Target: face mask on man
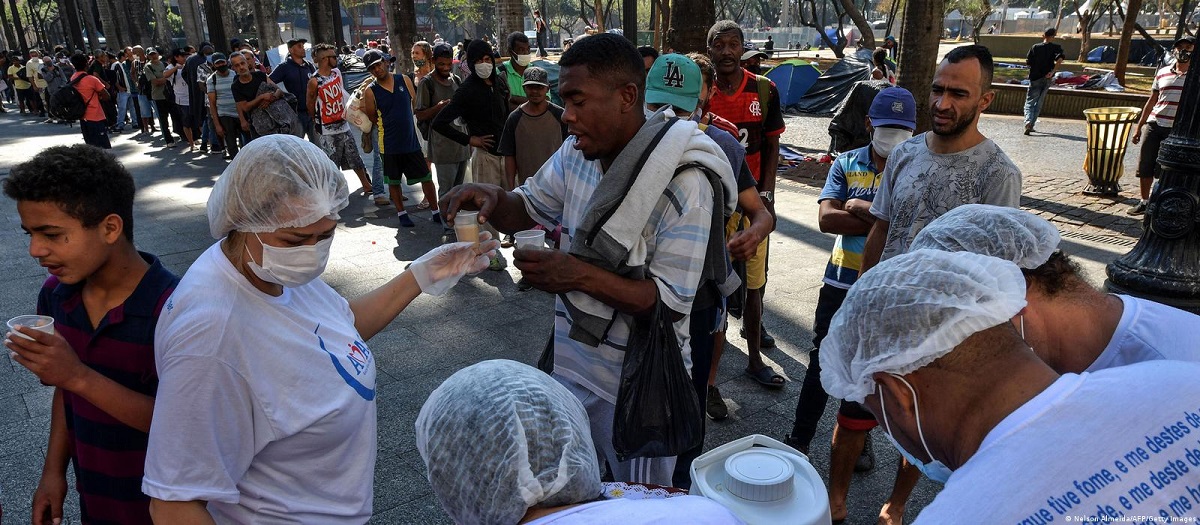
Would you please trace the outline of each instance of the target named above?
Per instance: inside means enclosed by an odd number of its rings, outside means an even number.
[[[1192,51],[1177,49],[1174,52],[1177,62],[1182,63],[1186,63],[1190,62],[1190,58]]]
[[[227,64],[223,65],[220,65],[216,66],[216,70],[221,73],[224,74],[228,72],[230,68]]]
[[[919,438],[924,449],[931,462],[927,464],[918,460],[896,441],[892,433],[887,416],[886,407],[883,397],[883,388],[877,384],[880,394],[880,404],[882,408],[884,422],[886,431],[885,436],[909,463],[918,468],[925,476],[934,481],[945,484],[953,471],[940,461],[934,458],[927,446],[921,426],[919,408],[915,391],[908,381],[896,374],[889,374],[903,382],[913,394],[913,399],[916,423]]]
[[[414,60],[414,65],[419,68],[423,67],[427,64],[427,60],[423,59],[418,59]]]
[[[483,62],[475,63],[474,71],[479,77],[483,78],[487,78],[491,76],[493,71],[493,64]]]
[[[302,286],[316,279],[323,273],[329,259],[332,237],[313,244],[285,248],[268,245],[262,242],[256,232],[255,236],[263,247],[262,265],[255,263],[252,256],[248,266],[255,275],[264,281],[287,287],[297,287]],[[250,255],[248,248],[246,248],[248,256]]]
[[[520,54],[515,56],[514,60],[517,66],[526,67],[531,63],[533,54]]]
[[[912,138],[913,132],[905,129],[881,127],[874,129],[871,143],[872,149],[877,155],[886,159],[894,148],[906,140]]]

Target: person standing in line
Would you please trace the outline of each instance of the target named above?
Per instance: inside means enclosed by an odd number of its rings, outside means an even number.
[[[774,191],[778,164],[779,138],[785,128],[778,91],[773,83],[742,68],[739,61],[744,52],[744,33],[736,22],[725,20],[712,25],[707,36],[708,52],[716,70],[716,91],[710,99],[707,110],[730,121],[737,127],[739,138],[746,148],[746,161],[756,181],[764,206],[774,215]],[[745,298],[742,314],[742,336],[746,341],[748,360],[745,375],[766,388],[781,389],[787,380],[763,361],[761,349],[774,347],[774,341],[764,329],[762,318],[763,292],[767,283],[768,238],[764,238],[755,255],[746,261]],[[708,405],[716,409],[709,414],[715,418],[728,412],[715,384],[716,374],[725,339],[724,332],[719,332],[715,343]],[[726,230],[740,230],[749,220],[736,213]],[[762,93],[766,93],[766,100],[762,100]]]
[[[437,178],[439,199],[445,196],[451,189],[464,183],[470,151],[469,147],[453,141],[431,127],[432,122],[439,112],[449,104],[460,85],[457,77],[451,74],[453,67],[453,49],[447,44],[443,43],[433,48],[432,54],[434,70],[418,83],[416,117],[420,126],[428,136],[428,160],[433,163]],[[463,127],[451,124],[459,132],[464,132]],[[452,230],[448,224],[445,228],[445,233],[450,234]]]
[[[294,108],[307,136],[310,141],[319,146],[321,145],[313,127],[312,115],[308,111],[310,105],[306,99],[306,95],[310,78],[316,73],[316,66],[306,58],[305,45],[308,41],[304,38],[287,40],[288,57],[284,60],[271,71],[269,77],[275,85],[281,85],[290,93],[294,94],[298,98]]]
[[[16,91],[19,110],[21,115],[30,114],[34,114],[36,106],[31,99],[32,84],[26,80],[21,72],[25,71],[25,67],[19,57],[14,57],[9,66],[7,72],[7,78],[13,89]]]
[[[153,86],[145,73],[145,66],[149,61],[143,46],[135,45],[132,49],[134,58],[130,68],[133,82],[138,86],[137,95],[137,102],[140,120],[139,125],[142,133],[148,133],[152,135],[157,131],[155,127],[155,119],[158,114],[157,107],[152,100]]]
[[[978,129],[979,118],[996,96],[991,89],[993,66],[991,52],[985,46],[969,45],[955,48],[940,63],[933,78],[930,97],[932,130],[901,143],[892,150],[870,209],[875,218],[864,245],[858,283],[876,263],[906,253],[912,240],[928,223],[957,206],[974,203],[1019,207],[1022,174],[1009,157]],[[920,466],[906,460],[900,465],[891,496],[880,512],[880,518],[888,523],[899,523],[911,492],[919,479]],[[844,450],[845,457],[858,457],[860,450]],[[822,351],[821,366],[825,368],[826,354]],[[889,315],[881,311],[880,318]]]
[[[1029,84],[1024,106],[1024,134],[1029,135],[1035,131],[1035,124],[1041,112],[1046,95],[1053,84],[1054,73],[1064,60],[1065,55],[1061,46],[1053,42],[1058,30],[1052,27],[1044,30],[1042,42],[1032,46],[1027,54],[1026,63],[1029,67]]]
[[[234,100],[238,108],[241,130],[249,134],[251,140],[259,136],[251,124],[251,114],[264,108],[279,99],[283,97],[283,91],[277,88],[271,91],[259,94],[259,88],[264,82],[272,86],[276,86],[274,82],[269,79],[266,74],[253,68],[253,52],[243,51],[234,54],[229,63],[237,76],[230,88]]]
[[[414,64],[414,72],[412,78],[414,85],[418,83],[433,70],[432,47],[428,42],[422,40],[414,43],[410,51],[410,56]]]
[[[150,99],[151,98],[155,106],[165,143],[169,147],[173,147],[176,142],[172,135],[168,122],[168,116],[174,118],[178,128],[178,117],[174,115],[171,102],[167,97],[166,90],[170,89],[169,80],[166,76],[167,66],[162,63],[159,50],[155,48],[150,48],[147,53],[148,61],[144,67],[143,72],[152,87]]]
[[[548,72],[536,66],[525,69],[523,86],[527,95],[527,100],[513,111],[507,119],[498,148],[505,160],[505,182],[508,187],[516,188],[539,170],[561,145],[568,135],[567,127],[562,121],[563,108],[550,102],[547,97],[549,89]],[[510,247],[513,243],[512,235],[505,235],[502,241],[502,247]]]
[[[1152,92],[1141,113],[1131,141],[1137,146],[1145,137],[1145,142],[1141,144],[1137,172],[1137,177],[1139,181],[1140,201],[1129,210],[1129,215],[1141,215],[1145,213],[1153,184],[1157,174],[1157,159],[1161,144],[1169,135],[1175,118],[1190,64],[1190,59],[1195,47],[1195,37],[1188,35],[1176,41],[1173,51],[1175,63],[1157,70],[1152,86]]]
[[[359,178],[363,186],[362,191],[363,195],[368,197],[372,196],[371,182],[365,170],[365,166],[357,152],[357,145],[351,132],[351,127],[345,116],[349,96],[345,89],[342,72],[336,67],[337,59],[336,47],[329,44],[317,44],[312,51],[318,70],[310,80],[306,90],[307,114],[312,115],[314,120],[311,124],[313,131],[319,136],[322,148],[340,169],[352,169]]]
[[[473,147],[470,169],[474,182],[504,187],[504,161],[497,148],[509,111],[509,89],[504,78],[496,75],[491,45],[484,40],[476,39],[467,46],[466,63],[470,72],[449,103],[437,115],[432,124],[432,129],[458,143]],[[508,264],[498,251],[489,268],[495,271],[503,270]],[[454,128],[452,122],[461,117],[466,126],[467,133]],[[484,228],[498,236],[491,226],[484,224]]]
[[[209,101],[209,107],[210,117],[213,123],[216,140],[222,140],[224,144],[224,160],[232,160],[239,150],[239,144],[241,140],[241,130],[236,103],[233,98],[231,87],[237,76],[230,72],[228,60],[223,53],[214,53],[211,57],[214,67],[214,72],[205,80],[206,94]]]
[[[783,442],[807,455],[829,398],[821,384],[820,347],[828,332],[831,321],[857,279],[866,236],[876,219],[870,212],[870,205],[875,196],[890,155],[895,146],[911,137],[916,127],[916,109],[913,95],[904,88],[890,87],[881,91],[870,105],[866,125],[872,136],[871,144],[841,154],[830,168],[825,185],[818,199],[819,205],[818,223],[822,232],[837,234],[826,268],[815,313],[813,345],[800,396],[797,401],[793,429]],[[847,519],[846,501],[853,472],[870,470],[875,463],[869,433],[877,424],[873,416],[859,405],[843,400],[838,410],[830,452],[829,503],[833,520]]]
[[[40,74],[43,64],[42,54],[36,49],[29,50],[29,58],[25,64],[27,79],[31,84],[31,90],[34,95],[33,99],[39,117],[46,118],[46,101],[42,98],[48,82]],[[47,119],[47,124],[53,120]]]
[[[136,126],[137,118],[136,101],[137,91],[131,73],[130,66],[132,55],[129,50],[122,50],[111,68],[116,77],[115,85],[117,92],[117,120],[114,130],[119,133],[125,131],[126,119]]]
[[[497,69],[499,75],[507,85],[509,93],[509,110],[512,111],[528,100],[524,89],[524,73],[531,63],[533,56],[530,49],[530,43],[528,37],[523,32],[514,32],[507,36],[508,52],[511,60],[499,65]]]
[[[548,57],[547,49],[548,27],[541,14],[539,9],[534,9],[533,14],[538,50],[538,55],[540,58],[544,58]]]
[[[192,118],[191,107],[191,93],[192,89],[185,77],[185,64],[188,56],[185,50],[177,49],[172,54],[172,66],[163,73],[169,80],[171,90],[174,96],[174,102],[172,106],[172,118],[177,120],[177,131],[181,131],[188,146],[186,153],[191,153],[195,151],[195,145],[194,134],[195,124]]]
[[[77,53],[70,58],[75,71],[70,81],[75,87],[87,105],[84,115],[80,122],[80,127],[85,143],[89,145],[104,149],[111,149],[107,128],[107,121],[101,102],[109,100],[110,94],[98,78],[85,72],[88,64],[88,56],[81,53]]]
[[[75,72],[73,67],[71,71],[64,71],[64,67],[60,65],[57,59],[48,59],[44,60],[39,73],[41,78],[45,81],[46,87],[42,90],[47,106],[52,96],[68,84],[69,79]],[[53,114],[49,114],[47,122],[57,123],[62,122]],[[102,82],[104,81],[98,77],[94,77]]]
[[[362,108],[364,113],[375,118],[379,133],[377,147],[383,161],[384,181],[388,186],[391,199],[397,210],[397,220],[401,226],[409,228],[416,227],[404,206],[401,184],[420,184],[432,211],[431,221],[443,226],[437,202],[436,191],[429,168],[416,137],[417,132],[414,123],[412,89],[406,76],[399,76],[403,83],[396,82],[397,76],[391,73],[389,62],[379,50],[372,50],[364,54],[364,62],[375,81],[365,93]]]

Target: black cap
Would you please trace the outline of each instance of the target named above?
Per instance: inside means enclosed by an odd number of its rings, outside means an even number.
[[[366,52],[362,58],[365,67],[369,70],[376,63],[386,60],[385,54],[377,50],[371,50]]]
[[[289,48],[297,44],[303,44],[309,42],[305,39],[301,38],[299,39],[291,39],[286,42],[286,46]]]
[[[1190,35],[1186,35],[1176,40],[1174,46],[1177,47],[1182,43],[1190,43],[1194,46],[1196,42],[1195,37]]]
[[[236,50],[245,44],[245,43],[242,39],[238,38],[234,38],[230,40],[231,50]]]

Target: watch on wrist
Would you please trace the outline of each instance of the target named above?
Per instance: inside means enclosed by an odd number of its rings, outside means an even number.
[[[767,201],[772,203],[774,202],[773,191],[760,191],[759,196]]]

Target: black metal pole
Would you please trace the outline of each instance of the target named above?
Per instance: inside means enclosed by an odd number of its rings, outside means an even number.
[[[1170,136],[1163,141],[1158,160],[1161,170],[1161,177],[1151,195],[1143,223],[1143,232],[1138,242],[1130,252],[1108,265],[1106,285],[1110,291],[1145,298],[1200,314],[1200,191],[1200,80],[1197,73],[1189,71]]]

